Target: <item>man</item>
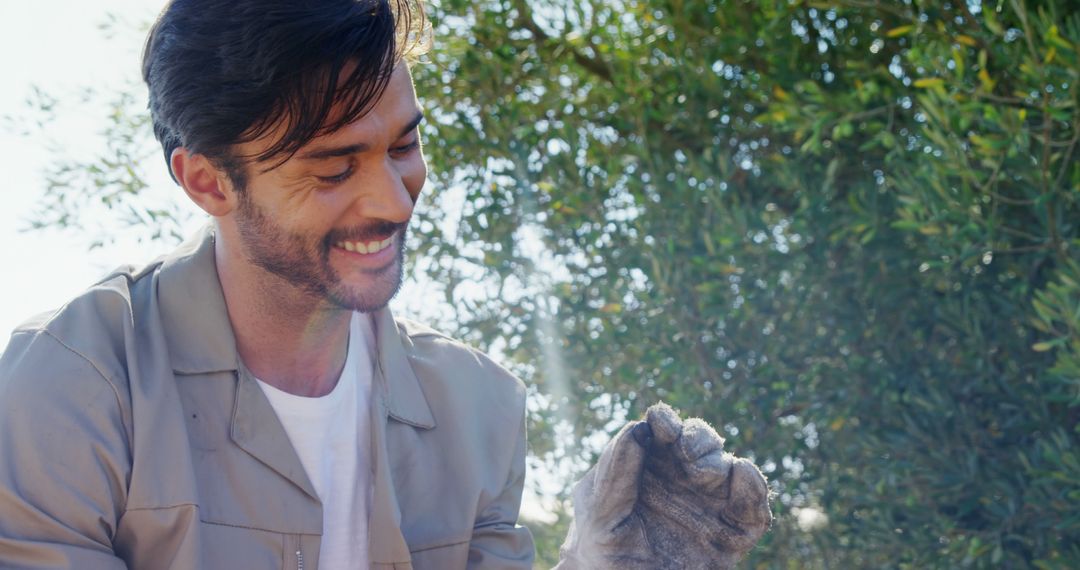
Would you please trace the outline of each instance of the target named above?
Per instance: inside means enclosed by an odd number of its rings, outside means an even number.
[[[524,391],[522,383],[484,356],[421,325],[392,317],[386,306],[401,284],[406,227],[427,175],[417,128],[422,119],[410,76],[409,61],[427,41],[422,7],[409,2],[365,0],[173,0],[151,30],[143,62],[153,124],[173,177],[193,201],[213,218],[212,224],[178,251],[144,267],[118,270],[57,311],[19,326],[0,362],[0,568],[261,568],[530,568],[534,551],[529,531],[516,524],[525,472]],[[672,520],[684,528],[692,520],[671,516],[660,494],[676,477],[697,476],[680,487],[686,497],[705,489],[724,500],[709,509],[736,507],[751,529],[702,541],[698,561],[711,568],[717,544],[742,554],[768,526],[764,481],[750,463],[735,463],[711,428],[682,424],[670,409],[657,409],[646,423],[629,425],[579,491],[578,530],[567,543],[565,567],[599,567],[628,555],[642,567],[675,567],[683,559],[640,539],[665,536],[672,549]],[[678,474],[657,478],[669,465],[680,465]]]
[[[203,234],[162,261],[113,274],[60,310],[16,330],[1,364],[0,566],[98,568],[305,568],[494,567],[530,567],[533,547],[528,531],[516,523],[524,473],[524,391],[521,383],[483,356],[417,324],[395,320],[385,308],[401,282],[406,226],[427,174],[417,131],[421,116],[405,61],[424,27],[418,6],[383,2],[199,1],[178,0],[168,5],[151,31],[143,61],[154,128],[177,183],[215,222]]]

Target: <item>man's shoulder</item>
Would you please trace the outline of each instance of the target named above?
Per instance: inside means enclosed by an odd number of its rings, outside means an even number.
[[[193,272],[183,267],[188,266],[187,260],[198,256],[200,251],[211,251],[206,245],[212,241],[208,227],[172,252],[140,265],[122,265],[113,270],[58,308],[32,317],[20,324],[12,333],[12,339],[21,338],[23,348],[27,347],[26,338],[47,335],[53,337],[73,351],[88,358],[107,352],[122,358],[125,345],[134,338],[135,331],[145,328],[140,326],[156,315],[158,308],[155,304],[159,276],[165,266],[180,266],[179,272]]]
[[[458,363],[470,363],[483,368],[490,368],[492,373],[504,376],[506,380],[520,381],[515,375],[501,365],[487,353],[425,324],[410,319],[395,316],[395,321],[401,334],[403,342],[409,351],[411,357],[422,358],[451,359]]]
[[[124,266],[117,268],[56,309],[32,316],[15,328],[5,353],[17,350],[24,353],[57,351],[60,346],[87,361],[107,376],[119,372],[116,368],[122,366],[126,341],[134,332],[135,312],[132,307],[142,295],[149,294],[150,283],[148,277],[160,264],[160,260],[140,267]]]
[[[56,310],[38,314],[23,322],[16,330],[33,332],[53,327],[69,318],[80,318],[85,316],[80,312],[92,308],[100,307],[99,316],[130,315],[132,306],[139,300],[148,299],[141,294],[153,294],[153,278],[163,267],[172,266],[180,268],[178,272],[195,273],[200,280],[204,277],[205,271],[193,270],[191,260],[209,260],[212,268],[213,258],[214,226],[206,225],[187,240],[170,252],[143,263],[122,265],[111,271]]]
[[[474,355],[490,359],[483,352],[428,325],[411,319],[394,315],[394,320],[402,337],[402,341],[406,347],[419,351],[448,351]]]
[[[15,328],[14,333],[48,331],[54,334],[62,332],[81,323],[98,325],[119,324],[125,319],[130,320],[132,312],[132,300],[136,295],[140,283],[160,265],[160,260],[140,267],[127,265],[116,268],[72,298],[58,308],[34,315]]]
[[[437,383],[471,391],[490,391],[491,395],[524,402],[525,385],[519,378],[486,353],[429,326],[407,318],[395,317],[407,355],[413,368],[426,384]]]

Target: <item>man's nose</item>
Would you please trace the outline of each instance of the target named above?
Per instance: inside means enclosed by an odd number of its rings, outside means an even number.
[[[392,159],[388,158],[375,167],[369,176],[361,178],[358,182],[361,186],[353,206],[355,213],[366,219],[379,219],[397,223],[405,222],[410,219],[414,205],[414,198],[409,192],[404,174]]]

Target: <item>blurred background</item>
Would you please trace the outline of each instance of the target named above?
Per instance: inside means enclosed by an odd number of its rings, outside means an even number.
[[[1080,547],[1080,13],[1071,1],[442,0],[427,4],[436,44],[413,73],[427,116],[424,135],[431,173],[410,237],[413,274],[393,307],[495,354],[529,384],[530,474],[526,521],[538,538],[538,568],[552,566],[568,523],[567,490],[617,428],[659,399],[712,423],[727,436],[729,450],[756,459],[775,489],[775,526],[745,564],[749,568],[1079,568]],[[111,0],[97,3],[5,3],[0,9],[5,87],[0,93],[0,159],[7,184],[0,198],[0,266],[4,267],[0,319],[5,332],[29,315],[59,305],[113,266],[152,259],[204,222],[169,180],[148,126],[138,60],[147,24],[161,7],[157,0]]]

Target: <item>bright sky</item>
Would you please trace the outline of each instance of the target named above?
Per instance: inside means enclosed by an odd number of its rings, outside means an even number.
[[[110,40],[99,27],[111,10],[133,23],[151,21],[161,6],[161,0],[121,0],[26,2],[4,0],[0,5],[0,60],[4,75],[4,88],[0,90],[0,117],[26,118],[26,100],[35,85],[64,102],[57,125],[51,132],[76,154],[93,152],[104,111],[98,105],[79,103],[78,93],[87,86],[105,90],[139,79],[139,33],[133,29]],[[53,231],[23,231],[44,191],[43,173],[51,160],[42,140],[19,135],[0,125],[0,172],[4,173],[5,184],[0,193],[0,268],[4,276],[0,289],[0,347],[6,345],[8,334],[18,323],[32,315],[59,306],[115,266],[149,260],[168,249],[167,245],[138,245],[133,236],[120,235],[116,244],[89,252],[83,235]],[[158,168],[152,179],[157,181],[166,176],[163,164],[149,165]]]

